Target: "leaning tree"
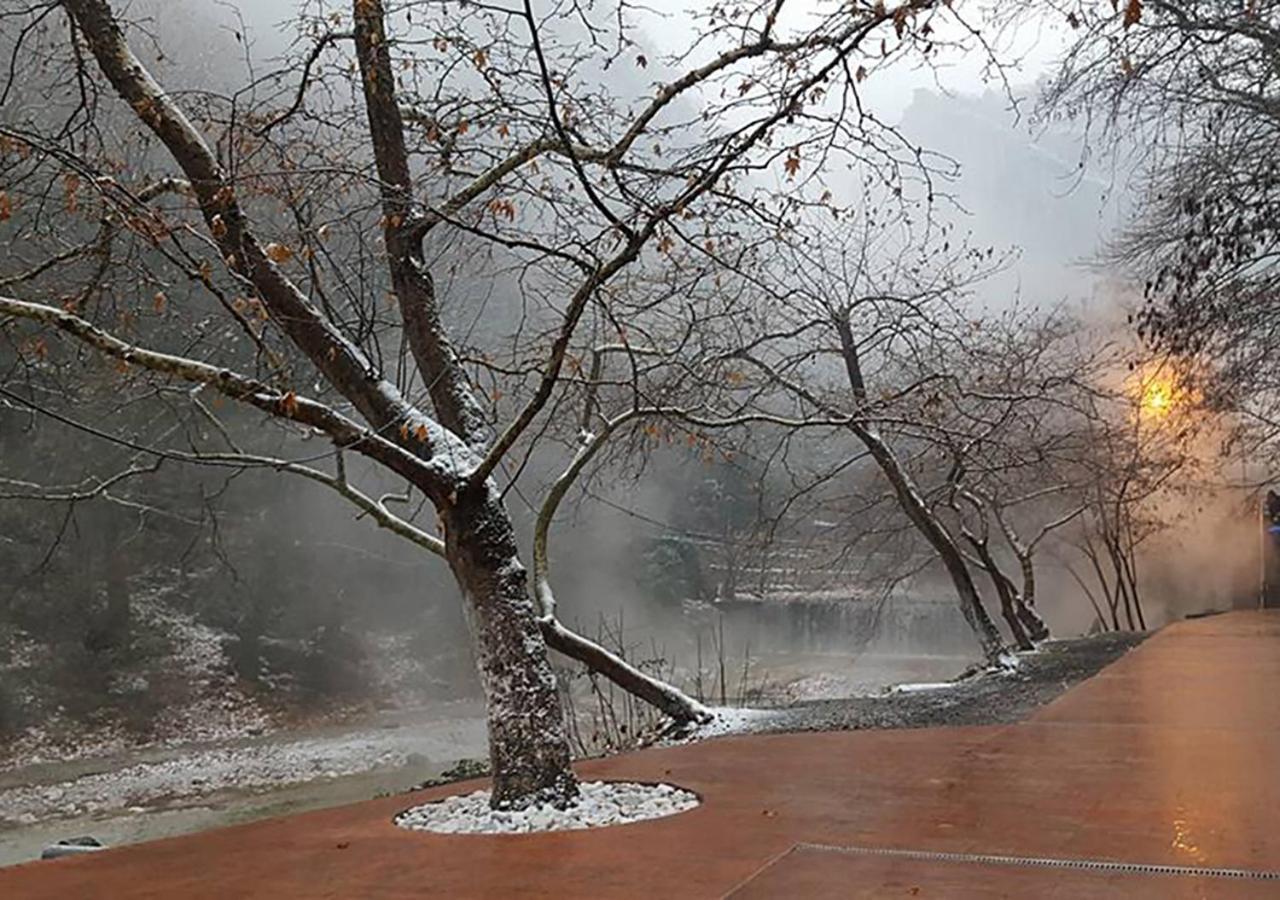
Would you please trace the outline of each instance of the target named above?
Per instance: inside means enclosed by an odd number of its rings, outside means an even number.
[[[619,299],[632,273],[686,250],[708,271],[736,266],[735,250],[785,226],[799,192],[838,162],[869,163],[891,184],[921,159],[862,106],[861,82],[902,58],[929,61],[942,45],[977,34],[949,1],[917,0],[795,11],[783,0],[698,13],[695,38],[665,58],[647,58],[629,24],[635,10],[559,5],[353,1],[349,9],[303,4],[297,50],[276,70],[213,79],[183,68],[155,36],[125,23],[106,0],[63,0],[3,13],[9,65],[3,89],[1,227],[20,228],[23,267],[4,278],[0,312],[16,355],[35,368],[82,360],[80,377],[107,379],[165,405],[198,404],[210,442],[157,447],[99,428],[81,432],[176,462],[266,468],[299,475],[333,489],[382,526],[446,558],[465,600],[487,703],[495,806],[570,802],[577,789],[546,647],[561,649],[687,719],[707,712],[557,623],[543,577],[534,602],[505,498],[537,444],[584,388],[582,365],[608,332],[632,371],[644,350],[630,345]],[[229,438],[215,394],[306,437],[301,455],[264,455]],[[395,512],[357,477],[369,474],[406,486],[436,514],[436,527]],[[659,400],[645,410],[687,421],[705,414]],[[91,209],[107,236],[76,239]],[[14,386],[10,400],[42,410],[42,396]],[[697,326],[698,312],[670,294],[664,303]],[[147,312],[183,323],[168,329],[143,321]],[[113,362],[105,370],[80,355],[88,349]],[[708,415],[699,427],[726,426],[724,417]]]
[[[737,354],[745,370],[795,407],[797,416],[815,418],[852,442],[884,478],[897,508],[950,579],[961,612],[988,659],[998,661],[1004,644],[984,605],[960,543],[925,495],[909,461],[935,416],[933,408],[954,378],[944,348],[966,341],[971,318],[967,311],[973,289],[1004,263],[993,250],[974,247],[931,220],[925,204],[920,212],[897,206],[889,196],[872,187],[858,213],[842,217],[805,214],[786,242],[780,241],[770,260],[771,281],[761,315],[768,315],[775,339],[741,348]],[[947,462],[934,456],[931,467],[945,471]],[[834,462],[838,469],[849,465],[848,457]]]

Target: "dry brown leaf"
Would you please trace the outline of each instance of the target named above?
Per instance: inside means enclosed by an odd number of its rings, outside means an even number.
[[[292,258],[294,254],[291,248],[285,245],[276,242],[272,242],[267,244],[264,250],[269,259],[277,264],[286,262]]]
[[[1124,13],[1123,22],[1123,27],[1127,29],[1140,21],[1143,9],[1142,0],[1128,0]]]

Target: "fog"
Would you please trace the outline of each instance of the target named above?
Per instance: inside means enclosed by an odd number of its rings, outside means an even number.
[[[552,533],[552,564],[564,619],[641,659],[657,659],[685,685],[702,682],[716,657],[729,662],[741,700],[763,701],[763,687],[834,670],[860,689],[901,679],[903,672],[950,675],[978,656],[942,574],[908,535],[876,550],[853,549],[813,510],[789,520],[800,535],[770,543],[761,536],[765,515],[782,501],[787,485],[737,462],[712,465],[677,447],[653,454],[642,469],[603,465],[563,507]],[[128,553],[131,568],[123,576],[137,596],[169,596],[174,609],[225,634],[232,657],[248,640],[280,643],[274,670],[314,682],[313,693],[357,704],[424,703],[479,695],[457,589],[445,563],[376,526],[331,491],[266,469],[235,474],[185,469],[183,515],[162,546],[137,548],[149,536],[128,513],[112,512],[96,527],[80,512],[69,527],[57,509],[31,515],[21,540],[6,534],[8,564],[25,574],[8,603],[26,609],[55,595],[60,613],[55,623],[24,613],[24,636],[39,644],[38,621],[65,642],[76,603],[98,595],[94,572],[105,572],[112,554]],[[1115,274],[1091,265],[1127,208],[1127,175],[1074,124],[1034,121],[1035,86],[1062,43],[1048,24],[1003,36],[1003,52],[1023,60],[1011,89],[969,60],[944,58],[936,71],[877,72],[866,96],[907,139],[954,161],[955,173],[933,213],[979,243],[1015,251],[1013,263],[977,289],[972,301],[981,310],[1069,307],[1121,340],[1133,293]],[[1171,486],[1161,508],[1170,524],[1142,546],[1140,571],[1151,624],[1239,602],[1253,583],[1257,551],[1247,495],[1218,470],[1217,434],[1202,437],[1202,480],[1219,484],[1216,492],[1187,499]],[[256,90],[292,92],[299,45],[288,0],[242,4],[133,1],[128,11],[155,32],[159,76],[176,95],[232,92],[254,77],[283,67],[290,76]],[[439,279],[446,314],[479,345],[498,346],[527,321],[525,307],[510,302],[520,273],[495,271],[465,236],[430,248],[447,273]],[[1072,536],[1070,528],[1047,547],[1041,579],[1043,612],[1059,637],[1095,628],[1097,616],[1066,567]],[[639,51],[654,61],[647,69],[620,63],[596,72],[607,89],[632,98],[646,97],[664,74],[662,31],[688,22],[686,5],[660,5],[640,23]],[[41,433],[27,459],[16,446],[5,463],[63,482],[75,482],[84,463],[39,448],[76,438],[61,425],[8,411],[0,423],[12,433]],[[527,547],[539,492],[570,460],[565,445],[540,447],[506,501]],[[285,434],[261,441],[282,457],[307,459],[316,447]],[[319,643],[321,676],[290,659],[288,643]],[[398,493],[395,482],[357,467],[353,470],[373,492]],[[887,492],[868,465],[855,470],[875,491]],[[892,660],[941,658],[937,670]],[[104,551],[97,529],[119,531]],[[534,283],[523,290],[550,292],[555,285]],[[895,515],[881,506],[865,522]],[[238,423],[248,430],[259,420],[246,413]],[[88,582],[76,573],[88,559]]]

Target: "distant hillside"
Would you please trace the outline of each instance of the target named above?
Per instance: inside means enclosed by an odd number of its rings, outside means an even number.
[[[978,243],[1019,248],[1021,255],[1013,271],[998,285],[1004,293],[1020,288],[1024,300],[1042,302],[1088,298],[1093,292],[1097,277],[1079,264],[1093,257],[1116,222],[1123,191],[1123,181],[1104,182],[1093,165],[1081,172],[1082,141],[1080,133],[1059,125],[1051,129],[1035,128],[1028,121],[1032,100],[1024,100],[1022,121],[1017,121],[1004,94],[992,91],[980,96],[947,96],[921,89],[905,112],[900,126],[911,141],[956,160],[962,166],[959,181],[946,187],[965,211],[941,211],[962,231],[971,231]]]

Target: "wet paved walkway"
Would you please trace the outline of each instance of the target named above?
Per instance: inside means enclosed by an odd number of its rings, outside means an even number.
[[[1280,613],[1234,613],[1172,625],[1017,726],[735,737],[584,763],[579,771],[584,778],[669,780],[698,791],[706,801],[694,811],[666,819],[597,831],[498,837],[426,835],[398,830],[389,820],[401,808],[458,790],[455,786],[118,849],[87,857],[0,869],[0,898],[156,898],[667,897],[1029,897],[1280,898],[1280,881],[1263,879],[1280,868]]]

